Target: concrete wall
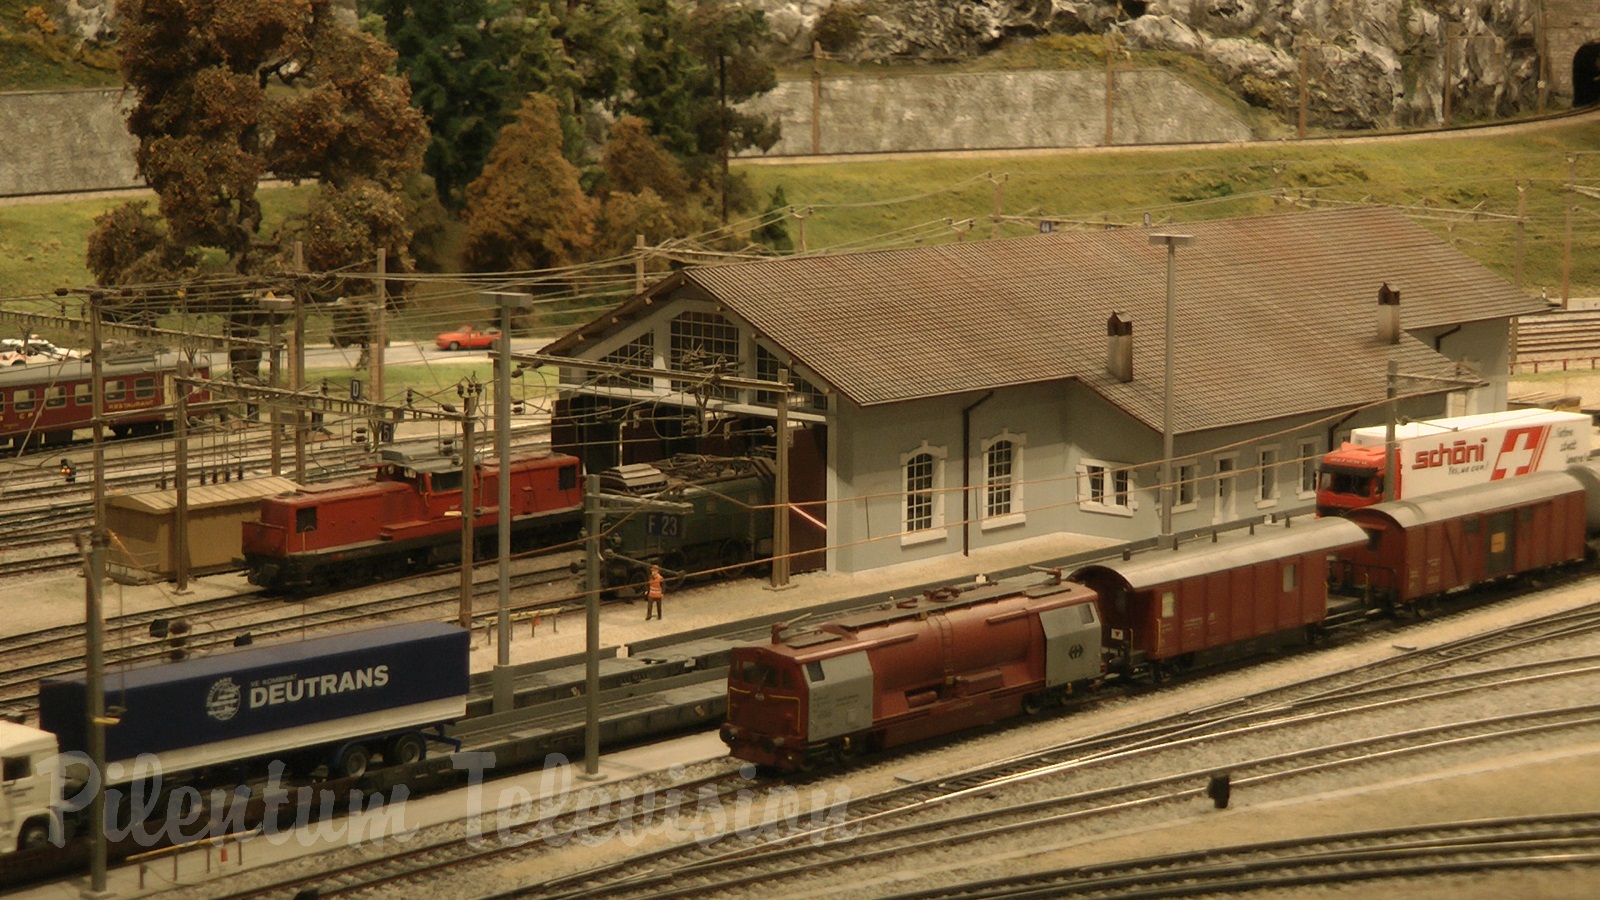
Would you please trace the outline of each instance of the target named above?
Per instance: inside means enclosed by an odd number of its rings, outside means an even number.
[[[1103,71],[1030,71],[1022,72],[917,75],[822,79],[816,116],[820,132],[813,144],[813,89],[811,81],[785,81],[772,92],[746,105],[745,109],[779,117],[784,135],[767,155],[793,155],[926,150],[1096,146],[1106,143],[1106,81]],[[1158,143],[1247,140],[1252,136],[1248,127],[1229,109],[1170,74],[1157,69],[1117,72],[1112,90],[1113,143]]]
[[[142,185],[133,159],[138,143],[127,133],[123,116],[128,102],[121,89],[88,89],[63,91],[0,93],[0,133],[5,135],[6,158],[0,168],[0,196],[9,196],[122,188]]]

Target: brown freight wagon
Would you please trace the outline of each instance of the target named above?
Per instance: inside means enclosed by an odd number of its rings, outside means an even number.
[[[1550,472],[1454,490],[1412,500],[1388,502],[1352,511],[1346,517],[1366,531],[1367,539],[1361,546],[1342,553],[1336,576],[1356,588],[1369,591],[1376,601],[1400,607],[1492,580],[1582,560],[1586,554],[1587,494],[1581,481],[1568,472]]]
[[[242,522],[258,520],[261,499],[297,490],[296,482],[283,477],[264,477],[235,482],[191,487],[187,489],[189,574],[199,575],[241,568]],[[134,584],[173,579],[176,573],[177,490],[153,491],[112,495],[107,498],[107,518],[112,537],[106,573],[118,583]]]
[[[1341,518],[1299,520],[1267,532],[1221,534],[1216,543],[1197,542],[1175,550],[1152,550],[1125,560],[1089,565],[1075,571],[1070,578],[1099,593],[1108,649],[1124,675],[1160,674],[1209,662],[1214,657],[1244,654],[1308,636],[1307,628],[1321,625],[1328,611],[1328,557],[1331,552],[1365,542],[1362,529]]]

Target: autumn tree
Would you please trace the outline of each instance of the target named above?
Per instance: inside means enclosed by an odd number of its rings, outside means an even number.
[[[705,193],[693,190],[684,168],[667,150],[662,141],[651,135],[647,123],[637,117],[625,116],[614,123],[607,143],[601,148],[600,163],[603,176],[596,188],[601,204],[597,257],[616,257],[631,251],[639,234],[652,244],[672,238],[699,233],[716,228],[716,217],[708,212]]]
[[[139,143],[136,159],[140,174],[157,194],[164,243],[185,251],[218,251],[226,271],[249,275],[276,271],[288,249],[278,241],[261,239],[260,179],[268,176],[321,182],[324,198],[349,193],[334,205],[342,208],[391,196],[419,169],[427,132],[403,82],[388,74],[394,53],[377,39],[349,31],[335,21],[331,0],[123,0],[119,5],[121,70],[136,99],[126,124]],[[102,284],[126,283],[163,269],[161,257],[171,251],[148,241],[155,220],[127,213],[101,218],[91,241],[91,266]],[[409,234],[403,229],[369,235],[364,250],[382,241],[398,264],[404,265]],[[303,228],[308,256],[343,266],[360,261],[317,244],[322,232]]]
[[[581,188],[578,169],[563,156],[560,119],[555,101],[547,95],[532,94],[522,103],[512,123],[503,129],[480,177],[467,187],[467,231],[464,254],[468,267],[477,271],[535,270],[562,267],[587,258],[595,239],[596,204]]]

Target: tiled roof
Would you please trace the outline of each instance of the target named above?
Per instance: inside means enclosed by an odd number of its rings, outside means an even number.
[[[1391,353],[1406,373],[1448,377],[1454,370],[1449,360],[1407,335],[1390,348],[1376,338],[1376,297],[1382,282],[1401,292],[1402,328],[1414,329],[1507,317],[1544,310],[1544,306],[1397,212],[1355,209],[1212,221],[1159,228],[1067,233],[844,255],[793,258],[687,269],[681,283],[697,285],[844,395],[863,406],[1074,377],[1155,429],[1161,424],[1167,250],[1148,244],[1152,232],[1192,234],[1194,243],[1177,251],[1177,432],[1188,432],[1289,415],[1330,410],[1382,398]],[[1133,318],[1135,379],[1123,384],[1105,374],[1106,321],[1114,310]]]

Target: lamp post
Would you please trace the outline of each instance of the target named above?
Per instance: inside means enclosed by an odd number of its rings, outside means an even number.
[[[1173,473],[1173,400],[1175,379],[1176,251],[1177,247],[1193,245],[1194,237],[1187,235],[1159,233],[1148,235],[1151,246],[1165,246],[1167,250],[1166,283],[1166,297],[1163,408],[1163,456],[1161,472],[1161,546],[1174,547],[1175,541],[1172,526],[1172,512],[1174,496]]]
[[[495,432],[499,471],[498,480],[498,570],[497,663],[493,671],[494,712],[504,712],[513,709],[514,688],[510,658],[510,542],[511,534],[510,495],[510,396],[513,362],[511,358],[510,335],[513,310],[531,308],[533,299],[530,294],[510,292],[489,292],[485,294],[498,304],[500,317],[500,334],[495,340]]]

